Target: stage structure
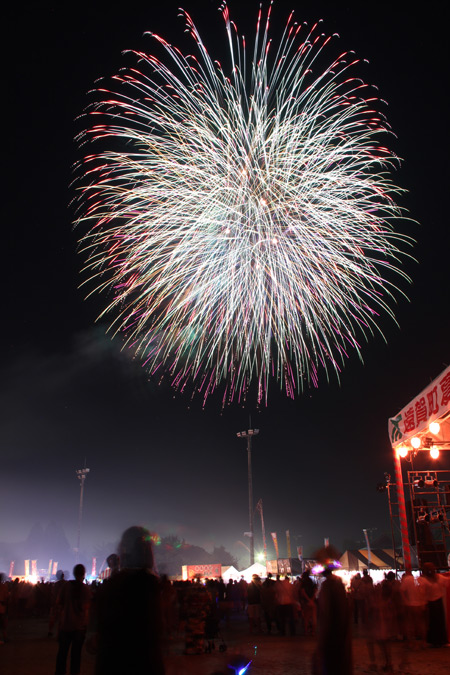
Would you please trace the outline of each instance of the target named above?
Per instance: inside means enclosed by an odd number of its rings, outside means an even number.
[[[390,510],[396,505],[400,524],[405,569],[412,569],[411,540],[416,549],[418,566],[422,567],[425,562],[432,562],[440,569],[448,569],[450,546],[450,444],[450,365],[419,394],[394,417],[389,419],[389,435],[394,454],[395,483],[387,479]],[[397,501],[392,500],[392,488],[396,489]],[[410,498],[407,503],[405,493]]]

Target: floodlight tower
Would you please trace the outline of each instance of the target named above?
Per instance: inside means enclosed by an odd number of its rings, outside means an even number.
[[[254,535],[253,512],[253,501],[252,478],[251,451],[252,437],[259,434],[259,429],[249,429],[246,431],[238,432],[237,437],[247,439],[248,467],[248,484],[249,506],[249,523],[250,545],[250,565],[254,565]]]
[[[84,468],[76,471],[77,476],[80,481],[80,499],[79,508],[78,527],[77,538],[76,559],[77,564],[79,560],[80,545],[82,513],[83,505],[84,482],[88,473],[89,473],[90,469],[85,466]]]

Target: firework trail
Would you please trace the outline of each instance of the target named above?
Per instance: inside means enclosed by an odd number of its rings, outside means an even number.
[[[190,16],[183,12],[188,31],[196,44],[196,55],[186,55],[158,35],[150,34],[163,58],[135,51],[139,69],[128,68],[114,77],[112,90],[96,88],[96,100],[86,111],[88,121],[79,137],[80,145],[93,145],[95,150],[80,163],[78,225],[86,228],[82,241],[89,283],[108,296],[102,316],[111,315],[111,327],[144,362],[150,373],[169,373],[173,385],[181,390],[189,383],[206,398],[223,381],[225,402],[240,398],[254,380],[258,385],[258,399],[267,401],[268,382],[275,378],[291,397],[307,383],[316,386],[320,369],[338,371],[351,348],[361,356],[359,342],[375,331],[380,313],[394,316],[391,306],[397,291],[392,272],[407,279],[400,266],[401,251],[410,240],[394,231],[394,222],[404,214],[394,199],[402,192],[389,177],[398,160],[379,140],[389,130],[367,85],[350,75],[357,61],[350,53],[342,54],[325,68],[317,67],[331,38],[293,21],[292,13],[277,47],[269,39],[270,6],[266,16],[259,12],[252,58],[248,58],[244,37],[239,35],[225,5],[221,7],[230,55],[229,73],[210,56]]]

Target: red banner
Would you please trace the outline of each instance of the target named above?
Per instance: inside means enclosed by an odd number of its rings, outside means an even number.
[[[191,580],[198,577],[203,578],[220,578],[222,575],[221,564],[199,564],[197,565],[188,565],[182,566],[182,576],[183,580]]]
[[[437,420],[450,410],[450,365],[417,396],[394,417],[389,419],[388,425],[391,444],[395,445],[413,436],[427,428],[431,422]]]

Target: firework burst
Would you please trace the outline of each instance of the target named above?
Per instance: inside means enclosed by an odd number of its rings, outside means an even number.
[[[96,90],[96,101],[86,111],[88,122],[79,137],[81,145],[92,144],[98,149],[80,163],[78,224],[86,228],[81,245],[87,259],[88,282],[108,296],[103,315],[111,316],[111,327],[142,360],[151,373],[168,373],[174,386],[182,389],[190,382],[205,398],[223,381],[225,402],[240,397],[253,380],[258,383],[258,400],[267,399],[269,381],[275,378],[291,397],[307,383],[316,386],[320,370],[339,369],[351,348],[360,355],[360,341],[375,331],[380,313],[394,315],[391,306],[396,291],[391,272],[406,278],[398,261],[409,239],[395,232],[394,222],[403,215],[395,200],[401,191],[389,178],[397,158],[379,141],[389,131],[368,86],[351,75],[357,62],[349,53],[342,54],[323,69],[317,67],[331,38],[293,21],[292,13],[277,47],[269,39],[270,8],[265,16],[259,13],[252,57],[248,58],[244,37],[240,37],[225,4],[222,8],[230,57],[228,72],[210,56],[190,16],[183,12],[187,28],[196,45],[196,55],[186,55],[158,35],[150,34],[163,54],[161,59],[151,53],[135,52],[139,69],[128,68],[113,78],[114,87]]]

